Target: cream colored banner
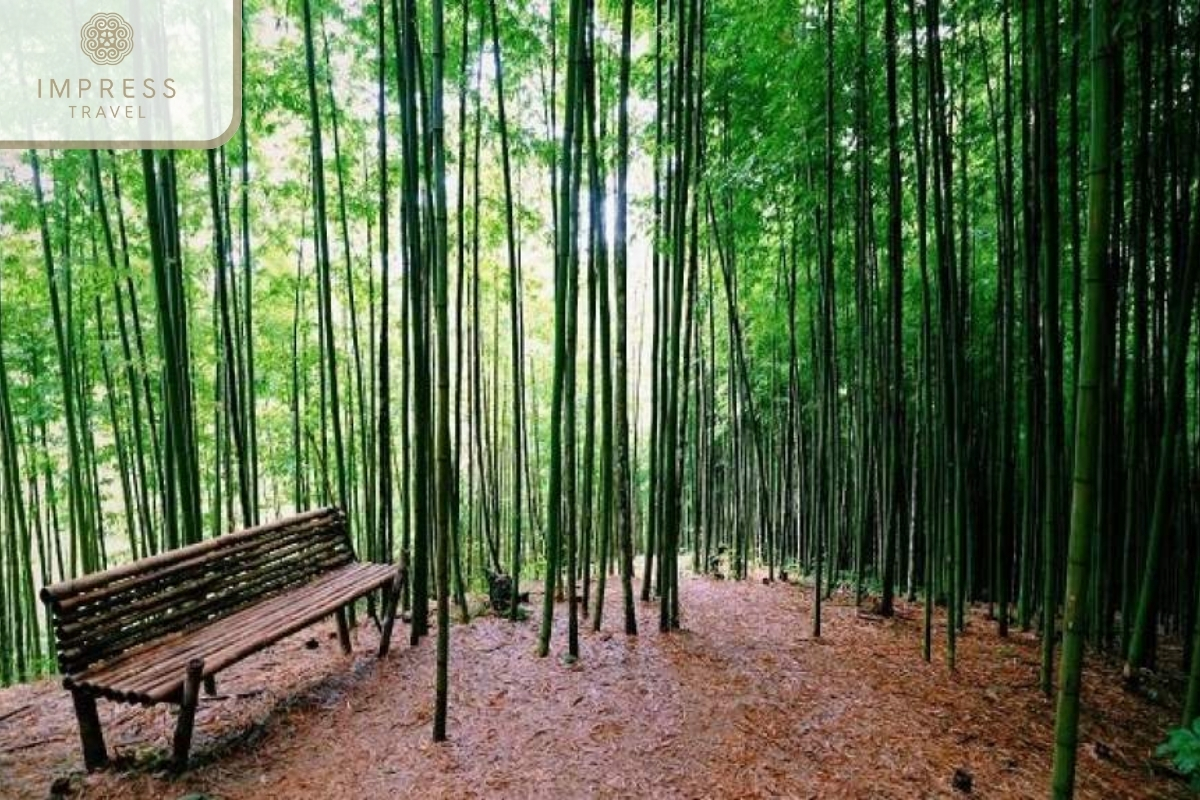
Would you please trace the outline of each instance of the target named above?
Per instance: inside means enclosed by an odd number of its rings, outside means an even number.
[[[241,0],[0,0],[0,148],[54,147],[153,148],[212,148],[231,138],[240,122]]]

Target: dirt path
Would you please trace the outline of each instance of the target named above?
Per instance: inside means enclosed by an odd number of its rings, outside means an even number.
[[[902,798],[963,796],[951,787],[956,769],[971,775],[974,797],[1044,797],[1048,783],[1053,706],[1036,691],[1038,651],[1032,637],[998,640],[985,620],[975,617],[960,642],[958,673],[920,660],[920,608],[901,606],[897,619],[881,621],[845,605],[828,605],[823,640],[809,640],[808,592],[789,586],[684,578],[681,589],[686,630],[666,638],[657,634],[657,605],[640,607],[641,636],[584,633],[581,662],[571,666],[533,655],[536,625],[484,618],[453,630],[450,743],[429,742],[434,660],[432,642],[413,650],[402,643],[385,663],[370,658],[374,629],[359,628],[354,658],[340,656],[330,628],[315,628],[231,669],[220,682],[218,698],[201,701],[193,771],[172,781],[159,768],[174,724],[170,710],[101,705],[109,746],[126,760],[123,767],[83,778],[68,695],[50,682],[0,691],[0,798],[46,797],[54,782],[71,796],[94,798],[177,798],[197,792],[212,798],[535,797],[807,797]],[[1182,783],[1154,768],[1151,752],[1175,711],[1121,691],[1114,671],[1102,667],[1088,672],[1079,797],[1187,797]],[[617,587],[611,587],[607,626],[619,625]],[[565,633],[558,629],[554,651],[565,647]]]

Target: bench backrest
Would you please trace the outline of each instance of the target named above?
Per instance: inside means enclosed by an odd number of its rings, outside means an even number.
[[[227,615],[261,599],[295,587],[354,560],[343,512],[334,507],[305,513],[156,555],[128,564],[43,588],[40,596],[52,612],[59,667],[63,674],[73,674],[125,651]]]

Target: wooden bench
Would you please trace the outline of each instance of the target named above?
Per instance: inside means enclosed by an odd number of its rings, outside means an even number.
[[[96,707],[96,698],[139,704],[174,703],[180,707],[173,745],[175,769],[186,768],[201,684],[211,694],[215,693],[214,675],[236,662],[332,614],[336,619],[341,650],[351,652],[346,605],[376,590],[381,590],[383,617],[379,656],[387,655],[399,597],[406,578],[402,559],[400,567],[357,562],[352,549],[343,512],[329,507],[230,534],[45,588],[40,596],[52,613],[57,642],[57,658],[65,689],[72,691],[86,767],[91,771],[107,764],[107,755]]]

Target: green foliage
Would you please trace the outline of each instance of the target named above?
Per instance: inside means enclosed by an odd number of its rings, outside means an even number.
[[[1156,756],[1170,759],[1173,766],[1188,779],[1191,790],[1200,794],[1200,717],[1189,727],[1175,728],[1169,732],[1167,740],[1156,749]]]

